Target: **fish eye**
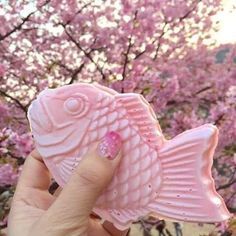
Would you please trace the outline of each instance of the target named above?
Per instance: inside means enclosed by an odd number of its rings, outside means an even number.
[[[64,103],[64,110],[71,115],[81,116],[86,114],[84,113],[87,113],[89,106],[88,102],[87,101],[87,97],[83,96],[79,94],[76,95],[67,99],[66,100]]]
[[[80,103],[77,99],[73,98],[68,99],[65,103],[65,105],[68,111],[73,112],[75,112],[79,109]]]

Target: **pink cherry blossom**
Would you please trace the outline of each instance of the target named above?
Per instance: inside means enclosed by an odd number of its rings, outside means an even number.
[[[0,77],[3,77],[6,71],[6,69],[4,65],[0,64]]]
[[[18,173],[14,170],[13,166],[7,163],[8,164],[1,164],[0,167],[0,186],[8,185],[12,185],[16,184],[16,182],[18,178]]]

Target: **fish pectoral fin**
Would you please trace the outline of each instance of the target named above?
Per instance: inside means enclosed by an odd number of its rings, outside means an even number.
[[[161,217],[178,220],[197,222],[220,222],[226,220],[231,217],[222,198],[215,190],[214,181],[211,175],[211,169],[213,161],[213,156],[218,140],[218,129],[214,126],[210,124],[206,124],[197,128],[186,131],[171,140],[167,141],[159,151],[159,157],[161,161],[163,182],[155,202],[152,202],[149,206],[150,211]]]

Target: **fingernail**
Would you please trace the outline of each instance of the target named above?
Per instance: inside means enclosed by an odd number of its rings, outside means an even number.
[[[108,160],[112,160],[116,158],[117,154],[118,154],[121,147],[121,139],[120,135],[117,132],[111,131],[107,133],[106,134],[99,144],[97,150],[100,157],[104,157],[110,159]]]

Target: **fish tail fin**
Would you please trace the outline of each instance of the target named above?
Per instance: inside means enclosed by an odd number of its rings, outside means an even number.
[[[231,216],[227,209],[225,204],[220,195],[216,192],[213,179],[211,175],[211,169],[213,161],[213,156],[218,140],[218,129],[213,125],[208,124],[186,131],[177,136],[173,139],[165,142],[163,146],[159,151],[159,157],[161,161],[162,171],[162,185],[157,197],[156,200],[149,205],[151,212],[162,218],[167,218],[171,219],[195,222],[219,222],[227,220]]]

